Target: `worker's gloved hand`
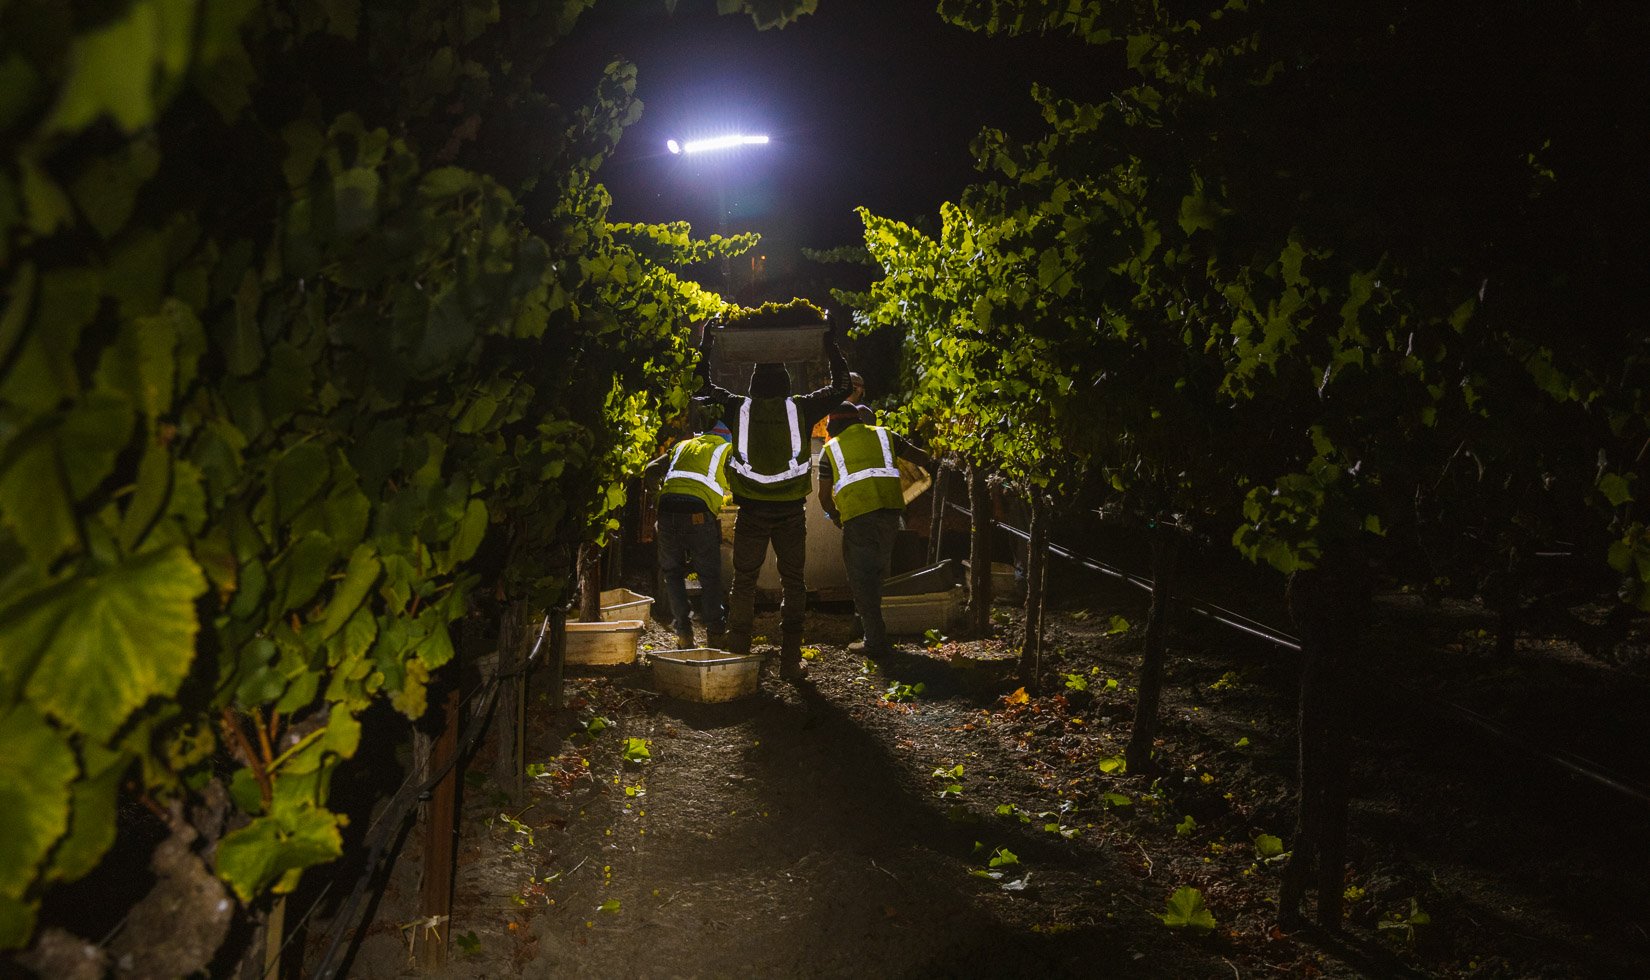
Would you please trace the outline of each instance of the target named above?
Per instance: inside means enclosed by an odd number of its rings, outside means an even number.
[[[701,331],[701,335],[696,348],[698,355],[694,370],[696,375],[709,379],[709,350],[711,343],[710,323],[706,322]]]

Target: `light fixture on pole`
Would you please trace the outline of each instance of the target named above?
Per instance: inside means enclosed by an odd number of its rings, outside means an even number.
[[[735,134],[718,137],[680,142],[674,139],[667,140],[667,149],[673,154],[691,154],[708,151],[733,148],[738,146],[767,144],[770,138],[766,135],[754,135]]]
[[[729,134],[710,138],[680,141],[673,138],[666,141],[666,147],[671,154],[684,156],[714,151],[734,149],[746,146],[765,145],[771,141],[767,134]],[[717,172],[715,180],[718,199],[717,226],[720,236],[727,237],[729,210],[727,196],[727,175],[722,167],[710,167]],[[721,261],[721,276],[723,288],[732,289],[733,281],[730,259],[724,254]]]

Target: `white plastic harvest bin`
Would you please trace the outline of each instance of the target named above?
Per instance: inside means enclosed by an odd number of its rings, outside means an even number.
[[[711,648],[693,648],[651,654],[649,660],[652,666],[654,686],[659,692],[680,699],[701,702],[721,702],[755,694],[758,687],[758,674],[762,659],[760,655],[737,655]]]
[[[640,619],[590,623],[570,622],[565,625],[566,635],[565,660],[567,664],[600,666],[635,663],[637,656],[638,643],[644,624]]]
[[[631,620],[648,621],[654,598],[623,588],[602,590],[600,594],[600,609],[601,621],[612,622]]]
[[[887,633],[894,635],[921,635],[930,629],[949,630],[961,622],[966,602],[966,592],[960,585],[945,591],[903,596],[884,596],[882,600],[883,616]]]

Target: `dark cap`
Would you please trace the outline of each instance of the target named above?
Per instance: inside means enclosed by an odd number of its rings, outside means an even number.
[[[789,395],[791,391],[791,383],[788,371],[783,363],[773,362],[758,363],[753,367],[748,392],[750,397],[769,397]]]

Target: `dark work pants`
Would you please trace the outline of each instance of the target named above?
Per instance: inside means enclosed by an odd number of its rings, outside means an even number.
[[[748,643],[754,617],[757,580],[771,542],[775,555],[782,588],[781,627],[785,634],[800,635],[803,629],[806,603],[805,569],[806,557],[806,518],[804,501],[797,501],[794,507],[741,506],[736,517],[733,546],[733,580],[729,603],[730,644]]]
[[[882,584],[887,575],[897,534],[900,528],[902,510],[880,509],[852,518],[843,524],[842,549],[849,589],[863,626],[865,647],[868,652],[884,652],[889,646],[882,610]]]
[[[675,632],[680,636],[691,636],[691,616],[685,578],[689,562],[698,575],[701,588],[701,616],[709,633],[721,633],[723,628],[723,593],[721,582],[720,524],[716,516],[707,512],[692,513],[659,512],[657,516],[657,550],[659,567]]]

